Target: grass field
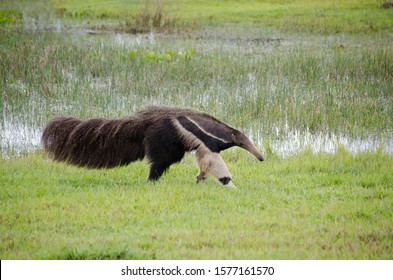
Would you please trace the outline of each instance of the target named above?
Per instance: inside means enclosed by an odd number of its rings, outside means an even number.
[[[261,164],[250,157],[228,161],[235,181],[239,188],[235,190],[218,186],[212,179],[198,185],[193,181],[197,171],[191,156],[180,164],[173,167],[158,183],[146,183],[148,170],[144,162],[106,171],[88,171],[61,164],[51,164],[40,154],[34,154],[24,158],[9,160],[1,160],[0,190],[1,206],[0,246],[2,259],[345,259],[392,259],[393,220],[392,157],[374,153],[355,156],[344,151],[335,155],[316,155],[306,152],[290,159],[270,159]]]
[[[0,259],[392,259],[393,221],[393,84],[392,9],[380,8],[385,1],[228,1],[220,1],[17,1],[0,2],[0,238]],[[151,104],[190,106],[210,113],[246,133],[264,154],[266,161],[261,163],[243,150],[231,149],[223,153],[238,190],[223,188],[211,179],[197,185],[194,178],[197,173],[193,155],[189,155],[156,183],[146,183],[148,169],[145,161],[110,170],[86,170],[50,161],[41,149],[39,141],[42,128],[51,117],[68,114],[81,118],[101,117],[112,118],[122,117]],[[153,21],[157,11],[163,14],[157,25]]]

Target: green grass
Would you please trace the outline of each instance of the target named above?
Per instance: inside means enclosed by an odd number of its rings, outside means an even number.
[[[24,158],[0,161],[1,168],[0,179],[0,221],[0,259],[392,259],[393,217],[392,158],[378,153],[353,155],[342,151],[335,155],[316,155],[306,152],[290,159],[270,158],[262,164],[247,155],[229,161],[229,167],[238,186],[237,190],[223,187],[210,179],[198,185],[194,182],[197,171],[193,158],[188,156],[181,164],[173,166],[157,183],[147,183],[145,179],[148,173],[147,166],[143,161],[126,167],[103,171],[79,169],[62,164],[54,164],[40,154],[32,154]],[[224,153],[224,158],[229,160],[229,153]]]
[[[360,33],[367,32],[391,32],[393,24],[393,14],[391,10],[381,8],[382,0],[325,1],[300,0],[292,1],[240,1],[236,0],[226,1],[164,1],[113,1],[109,4],[105,1],[96,0],[82,1],[62,0],[64,1],[52,1],[54,8],[63,14],[74,17],[101,18],[115,18],[131,20],[136,19],[142,15],[149,14],[153,17],[159,9],[163,21],[155,27],[168,23],[175,25],[197,26],[212,25],[219,25],[228,23],[245,24],[270,27],[289,32],[337,33],[344,32]]]
[[[40,16],[46,18],[50,15],[76,21],[98,29],[121,30],[131,32],[146,31],[152,28],[156,30],[171,30],[200,28],[206,26],[221,26],[229,23],[239,25],[248,25],[289,32],[327,33],[376,33],[381,32],[388,33],[393,31],[393,9],[383,8],[383,4],[391,0],[342,0],[338,1],[322,0],[318,1],[308,0],[281,1],[273,0],[262,1],[252,0],[209,1],[179,0],[137,0],[125,1],[117,0],[113,1],[95,0],[77,1],[69,0],[32,1],[16,0],[7,0],[0,4],[5,9],[21,9],[27,16],[34,17]]]

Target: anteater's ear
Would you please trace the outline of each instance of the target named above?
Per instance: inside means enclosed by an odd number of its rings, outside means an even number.
[[[236,138],[234,134],[231,134],[231,137],[234,143],[235,142],[236,144]]]

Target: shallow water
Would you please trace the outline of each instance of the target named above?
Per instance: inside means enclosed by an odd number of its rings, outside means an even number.
[[[305,132],[293,131],[283,139],[274,141],[270,145],[273,152],[283,157],[294,155],[307,149],[309,149],[314,153],[326,153],[328,154],[335,153],[338,149],[343,148],[353,154],[356,154],[364,152],[375,152],[380,149],[382,153],[393,155],[393,135],[381,136],[371,136],[360,138],[352,138],[344,135],[326,134],[321,133],[317,134],[313,134],[309,132]]]
[[[371,136],[360,138],[353,138],[342,135],[329,134],[305,132],[295,130],[290,131],[279,139],[269,141],[269,145],[272,152],[282,157],[287,157],[292,156],[309,149],[314,153],[335,153],[338,149],[343,148],[353,154],[365,152],[375,152],[379,150],[383,153],[393,155],[393,134],[389,134],[382,136]],[[40,141],[43,127],[25,125],[18,122],[4,120],[0,128],[1,132],[0,143],[1,158],[8,158],[12,156],[20,156],[30,152],[42,149]],[[267,148],[265,142],[266,139],[256,138],[262,136],[254,135],[250,135],[250,138],[254,139],[256,145],[265,153]]]
[[[23,154],[36,150],[40,148],[40,140],[41,128],[27,126],[19,123],[4,122],[1,127],[0,148],[2,158],[9,158],[11,155],[16,156],[20,156]]]
[[[284,49],[293,47],[301,42],[302,46],[323,44],[334,45],[338,41],[338,37],[314,37],[310,38],[296,37],[292,38],[275,35],[239,33],[224,36],[205,30],[201,33],[168,35],[151,33],[147,34],[98,34],[88,30],[76,29],[65,31],[74,33],[76,42],[92,33],[90,39],[101,43],[103,48],[106,44],[124,49],[124,53],[139,48],[154,48],[158,43],[160,48],[176,51],[195,49],[199,52],[221,51],[255,57],[262,53],[268,53],[273,49]],[[27,103],[20,109],[16,110],[5,101],[0,122],[0,157],[7,158],[14,156],[20,156],[29,152],[41,149],[40,139],[44,124],[52,115],[73,114],[79,110],[81,105],[74,101],[60,102],[48,100],[36,93],[30,93],[21,80],[13,83],[14,90],[22,95],[31,96]],[[283,157],[288,157],[309,149],[314,153],[335,153],[339,148],[343,148],[354,154],[364,152],[374,152],[378,150],[393,156],[393,132],[387,132],[382,135],[368,135],[360,137],[351,137],[344,134],[338,134],[323,132],[300,131],[286,127],[275,135],[259,134],[257,130],[263,131],[258,124],[254,124],[248,134],[262,151],[268,150]],[[105,112],[126,112],[131,113],[142,105],[137,104],[128,97],[119,95],[112,95],[109,104],[105,103]],[[246,72],[246,78],[241,86],[242,94],[233,94],[234,101],[240,101],[241,97],[253,99],[259,94],[255,74]],[[199,104],[206,104],[216,97],[215,93],[225,91],[219,83],[195,96],[195,100],[184,100],[183,103],[198,107]],[[103,77],[99,78],[87,76],[87,82],[93,92],[104,91],[112,86],[112,79]],[[48,28],[38,21],[28,25],[32,32],[44,31],[63,32],[63,28],[60,22],[56,22]],[[68,87],[79,78],[70,69],[63,69],[62,74],[66,83],[59,85],[51,85],[52,89],[58,86]],[[163,88],[158,89],[163,92],[161,100],[142,100],[143,105],[157,103],[170,96],[164,92],[171,89]],[[91,102],[86,107],[90,106],[99,108],[102,104]],[[269,92],[276,92],[273,82]],[[96,117],[87,109],[87,116]]]

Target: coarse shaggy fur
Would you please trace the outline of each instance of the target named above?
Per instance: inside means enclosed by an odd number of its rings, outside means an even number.
[[[131,116],[120,119],[95,119],[81,120],[71,117],[62,117],[51,120],[46,126],[43,132],[42,141],[45,150],[52,155],[54,160],[66,162],[79,166],[91,168],[109,168],[128,164],[134,161],[141,160],[146,156],[150,164],[149,180],[156,180],[168,169],[170,165],[181,160],[185,153],[201,147],[215,153],[233,146],[239,146],[249,151],[262,161],[262,156],[246,136],[237,130],[227,125],[210,115],[197,110],[179,107],[152,106]]]

